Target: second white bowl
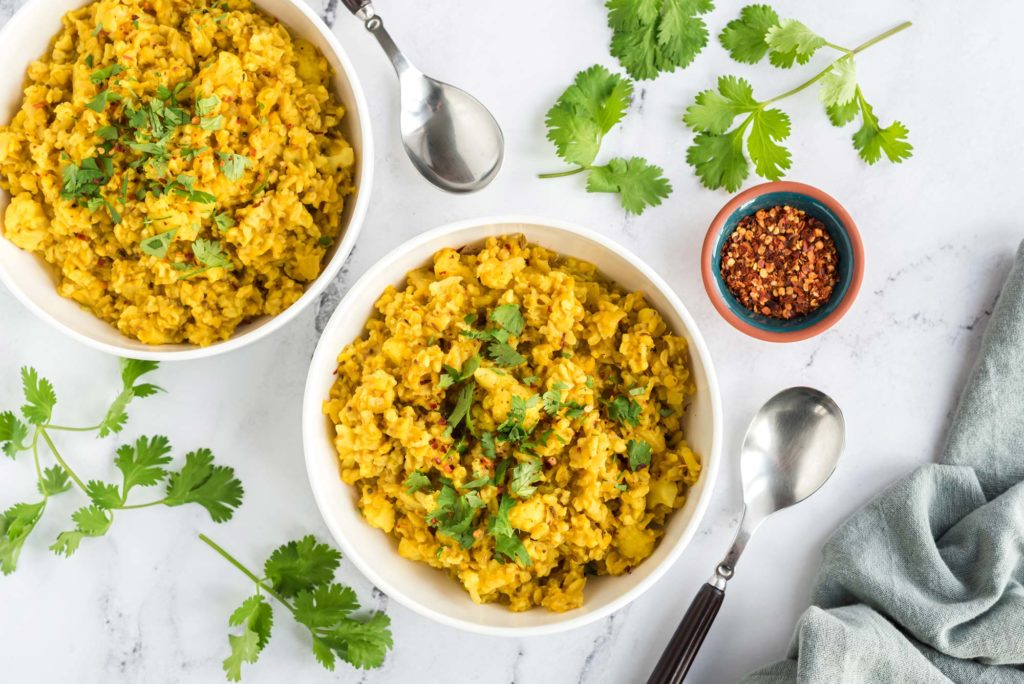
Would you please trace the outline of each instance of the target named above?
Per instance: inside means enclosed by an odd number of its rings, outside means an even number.
[[[319,296],[339,271],[355,244],[367,210],[371,191],[374,155],[369,113],[363,90],[347,55],[330,30],[303,0],[254,0],[255,5],[287,26],[294,34],[311,42],[321,51],[333,71],[333,90],[347,110],[341,128],[356,154],[355,182],[356,193],[343,212],[343,234],[336,243],[322,272],[295,303],[276,316],[265,316],[239,327],[229,339],[203,347],[187,344],[148,345],[122,334],[113,326],[58,294],[51,268],[39,257],[18,248],[2,236],[2,218],[10,199],[6,192],[0,190],[0,280],[28,308],[43,320],[74,339],[107,353],[134,358],[166,361],[200,358],[230,351],[255,341],[282,327]],[[89,4],[92,0],[29,0],[0,31],[0,62],[5,66],[0,72],[0,121],[8,123],[21,104],[26,67],[45,53],[61,26],[61,19],[65,13]]]
[[[457,222],[426,232],[398,247],[372,267],[348,292],[332,316],[320,340],[310,365],[303,402],[303,438],[307,470],[314,496],[327,525],[346,556],[379,588],[409,609],[444,624],[474,632],[518,636],[553,633],[585,625],[623,607],[652,585],[678,557],[695,533],[711,496],[720,458],[721,427],[719,391],[710,355],[692,317],[666,283],[649,267],[620,246],[594,232],[564,222],[526,217],[497,217]],[[649,302],[660,312],[673,332],[687,338],[697,392],[686,413],[687,440],[701,460],[704,467],[683,508],[670,516],[665,535],[651,557],[626,576],[589,578],[583,607],[562,614],[540,609],[517,613],[497,604],[476,605],[456,581],[434,568],[399,557],[395,540],[365,522],[357,507],[355,489],[341,481],[337,454],[333,445],[333,428],[321,409],[335,378],[336,358],[344,346],[361,336],[376,301],[387,285],[401,286],[408,272],[429,263],[432,255],[443,247],[480,246],[487,237],[522,232],[531,243],[596,264],[602,274],[628,290],[644,292]]]

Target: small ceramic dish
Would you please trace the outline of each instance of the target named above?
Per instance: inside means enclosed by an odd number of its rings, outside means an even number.
[[[751,188],[738,194],[724,206],[712,221],[703,244],[701,266],[703,283],[713,305],[726,321],[739,330],[757,339],[773,342],[793,342],[808,339],[825,331],[841,319],[850,308],[861,286],[864,267],[864,250],[859,232],[849,213],[831,196],[812,186],[795,182],[769,182]],[[728,289],[721,275],[721,252],[726,242],[743,218],[763,209],[779,205],[792,206],[821,221],[835,243],[839,258],[838,281],[829,300],[822,306],[807,315],[787,320],[765,316],[745,308]]]
[[[11,198],[6,191],[0,191],[0,280],[24,305],[41,319],[75,340],[107,353],[139,359],[167,361],[207,357],[234,350],[256,341],[281,328],[317,299],[338,273],[353,248],[370,202],[374,157],[370,115],[362,88],[351,61],[335,36],[304,0],[253,0],[256,6],[288,27],[294,36],[305,39],[317,47],[326,59],[333,73],[332,85],[346,111],[341,128],[356,154],[355,195],[346,205],[342,215],[343,233],[330,249],[322,271],[297,301],[276,316],[263,316],[238,327],[230,338],[204,347],[188,344],[148,345],[122,334],[117,328],[58,293],[52,269],[38,256],[22,250],[3,237],[3,217]],[[0,31],[0,61],[6,66],[0,74],[0,122],[8,123],[22,103],[26,68],[44,54],[62,26],[62,16],[94,0],[28,0]]]
[[[508,216],[455,222],[418,235],[379,260],[348,291],[325,328],[309,367],[303,403],[303,441],[307,471],[313,494],[323,518],[346,558],[388,596],[410,609],[439,623],[473,632],[513,637],[533,636],[564,631],[593,622],[627,605],[651,586],[678,559],[694,535],[710,500],[719,464],[722,425],[719,392],[711,358],[695,322],[673,291],[653,270],[621,246],[596,233],[565,222],[527,217]],[[408,272],[431,262],[432,255],[443,247],[479,247],[488,237],[521,233],[534,244],[593,263],[607,277],[629,291],[642,291],[651,305],[659,311],[672,331],[688,340],[692,373],[697,390],[686,410],[684,422],[687,441],[702,460],[701,476],[689,491],[685,504],[667,519],[664,535],[652,554],[628,574],[589,578],[582,607],[561,613],[538,608],[517,613],[495,603],[476,605],[458,582],[435,568],[400,557],[395,540],[367,523],[357,507],[358,491],[341,480],[334,427],[322,410],[334,382],[339,351],[363,333],[376,301],[387,286],[402,286]]]

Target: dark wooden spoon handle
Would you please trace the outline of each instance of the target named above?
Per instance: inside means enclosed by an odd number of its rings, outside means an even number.
[[[358,13],[362,8],[370,4],[370,0],[341,0],[342,4],[354,14]]]
[[[696,595],[648,680],[647,684],[680,684],[684,679],[714,620],[718,613],[724,598],[724,591],[709,584],[705,583]]]

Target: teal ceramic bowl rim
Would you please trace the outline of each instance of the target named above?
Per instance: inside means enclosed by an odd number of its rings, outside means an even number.
[[[851,216],[834,198],[813,186],[794,182],[770,182],[753,187],[739,194],[726,204],[711,223],[702,249],[702,279],[712,303],[726,321],[738,329],[758,339],[776,342],[789,342],[807,339],[823,332],[836,323],[851,306],[861,286],[864,264],[863,247],[859,232]],[[839,279],[833,294],[824,306],[806,316],[788,321],[770,318],[746,309],[729,291],[721,276],[721,249],[742,218],[762,209],[782,204],[796,207],[819,219],[832,237],[839,253]]]

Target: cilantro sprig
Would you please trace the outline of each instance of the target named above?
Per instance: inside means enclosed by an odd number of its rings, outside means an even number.
[[[104,536],[110,529],[116,512],[159,505],[176,506],[194,503],[204,507],[216,523],[228,520],[241,503],[243,489],[230,467],[215,465],[208,449],[199,449],[186,455],[184,464],[176,473],[169,470],[171,446],[164,436],[142,437],[118,448],[114,464],[121,474],[121,482],[116,484],[94,479],[84,481],[65,459],[51,435],[51,431],[94,432],[100,437],[121,432],[127,420],[127,408],[134,399],[151,397],[162,389],[141,379],[158,368],[157,362],[121,359],[122,389],[108,407],[99,423],[84,427],[70,427],[53,423],[53,417],[58,398],[52,383],[29,366],[21,370],[24,405],[20,408],[21,418],[11,411],[0,412],[0,441],[6,454],[13,459],[23,452],[31,452],[40,500],[9,506],[0,516],[0,573],[9,574],[15,571],[22,548],[44,514],[51,497],[76,488],[90,501],[72,514],[72,529],[60,533],[50,548],[57,554],[71,556],[85,538]],[[165,483],[164,496],[141,504],[128,498],[136,489],[153,487]],[[53,465],[43,468],[41,447],[45,444],[55,461]]]
[[[547,138],[554,144],[558,156],[575,168],[566,171],[538,174],[541,179],[562,177],[588,172],[587,191],[617,193],[624,209],[630,213],[641,214],[647,207],[659,205],[672,191],[670,183],[664,178],[662,169],[637,156],[627,158],[615,157],[602,166],[594,164],[604,137],[616,125],[622,121],[632,99],[633,85],[629,79],[613,74],[601,65],[595,65],[576,75],[574,83],[562,94],[546,116]]]
[[[905,22],[851,49],[830,42],[795,19],[781,19],[768,5],[751,5],[742,9],[739,17],[728,24],[719,36],[720,41],[736,61],[753,64],[766,57],[778,68],[790,68],[795,64],[805,64],[821,47],[838,51],[841,55],[816,74],[799,85],[777,96],[762,100],[755,97],[752,85],[744,79],[733,76],[720,76],[716,89],[700,91],[682,119],[697,134],[687,153],[687,160],[705,187],[736,191],[747,177],[752,163],[757,174],[770,180],[780,180],[792,164],[791,155],[783,143],[792,133],[789,115],[772,105],[820,83],[819,96],[833,125],[841,128],[860,116],[861,126],[852,136],[853,147],[867,164],[874,164],[883,156],[898,164],[912,155],[907,128],[897,120],[883,128],[857,82],[855,58],[863,51],[911,26],[911,22]]]
[[[607,0],[608,23],[613,32],[611,44],[611,54],[616,57],[631,76],[639,80],[652,79],[664,72],[671,72],[689,65],[708,43],[708,29],[701,16],[715,9],[712,0]]]
[[[356,616],[360,604],[353,588],[333,581],[342,557],[339,552],[310,535],[280,546],[264,562],[261,578],[205,534],[198,537],[253,582],[255,591],[230,616],[228,622],[234,633],[228,635],[230,654],[222,663],[228,681],[241,681],[242,665],[255,663],[269,641],[274,623],[273,607],[266,597],[271,597],[290,612],[294,620],[308,629],[314,658],[332,672],[338,659],[358,668],[367,669],[379,667],[393,644],[389,617],[380,611],[364,616]]]
[[[490,314],[489,320],[498,326],[482,330],[469,329],[461,331],[462,336],[482,341],[487,342],[486,352],[488,357],[499,366],[509,368],[527,363],[527,358],[520,353],[508,341],[513,337],[520,337],[525,327],[525,321],[518,305],[510,303],[497,306]]]

